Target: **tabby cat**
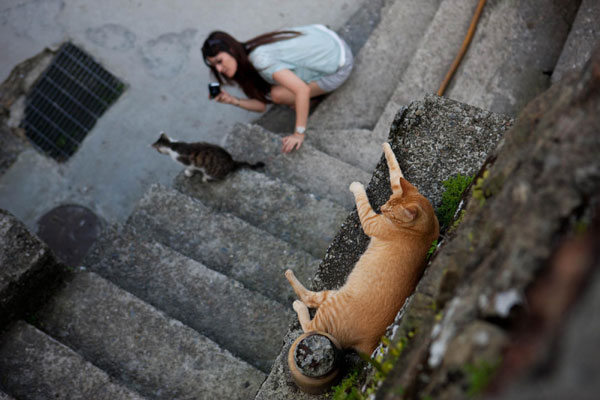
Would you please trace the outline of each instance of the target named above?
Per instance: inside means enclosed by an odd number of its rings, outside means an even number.
[[[421,274],[428,251],[432,243],[439,236],[439,225],[431,204],[417,189],[404,178],[394,154],[389,144],[384,143],[383,147],[389,170],[392,196],[381,208],[381,214],[376,214],[370,205],[363,185],[357,182],[350,184],[350,191],[354,194],[357,210],[363,230],[371,239],[365,252],[357,262],[343,287],[338,290],[329,290],[318,292],[309,291],[298,281],[290,269],[284,273],[300,300],[294,301],[293,306],[304,332],[323,331],[335,337],[343,348],[352,348],[362,353],[371,354],[377,346],[386,329],[392,322],[408,296],[412,293]],[[318,308],[314,318],[310,319],[308,307]]]
[[[201,171],[203,174],[203,183],[212,180],[220,180],[226,177],[230,173],[242,167],[254,169],[263,167],[264,163],[260,162],[252,164],[246,162],[233,160],[232,156],[224,149],[216,145],[203,142],[199,142],[189,143],[176,141],[170,138],[162,131],[159,138],[152,146],[160,153],[169,155],[176,161],[180,162],[186,166],[185,175],[191,177],[195,171]]]

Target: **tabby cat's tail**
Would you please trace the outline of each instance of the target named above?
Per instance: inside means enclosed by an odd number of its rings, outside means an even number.
[[[249,163],[244,161],[235,161],[234,170],[236,170],[240,168],[248,168],[254,170],[259,169],[264,167],[266,165],[262,162],[258,162],[254,164]]]

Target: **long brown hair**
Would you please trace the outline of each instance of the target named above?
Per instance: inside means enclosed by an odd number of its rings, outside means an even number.
[[[260,100],[266,103],[272,103],[268,97],[270,93],[271,86],[258,72],[249,60],[248,56],[253,50],[262,45],[293,38],[302,34],[295,31],[285,30],[266,33],[251,39],[246,42],[240,42],[225,32],[219,31],[215,31],[209,34],[202,47],[202,52],[205,63],[212,71],[217,80],[221,83],[224,81],[230,84],[237,83],[248,97]],[[219,74],[215,67],[208,62],[207,58],[216,56],[220,52],[225,52],[234,57],[237,63],[237,69],[235,75],[231,78]]]

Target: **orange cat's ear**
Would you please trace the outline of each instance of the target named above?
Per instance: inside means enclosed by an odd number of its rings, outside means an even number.
[[[405,222],[410,222],[414,220],[416,218],[417,214],[417,207],[413,206],[409,206],[407,207],[403,207],[400,211],[400,219]]]
[[[400,185],[404,194],[409,191],[417,189],[414,186],[403,177],[401,177],[400,180]]]

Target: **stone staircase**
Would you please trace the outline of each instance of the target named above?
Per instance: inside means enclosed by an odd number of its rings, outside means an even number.
[[[371,199],[380,205],[388,195],[373,188],[385,188],[386,172],[381,160],[381,142],[389,139],[400,156],[403,172],[438,206],[441,193],[441,181],[458,172],[474,173],[510,123],[510,119],[484,110],[515,115],[521,105],[550,86],[550,74],[560,54],[579,4],[560,5],[552,0],[535,0],[524,4],[500,0],[488,2],[472,46],[447,95],[482,109],[431,96],[406,108],[409,103],[436,91],[461,42],[477,2],[464,0],[389,1],[378,24],[356,57],[356,69],[348,82],[322,102],[310,118],[308,136],[301,150],[285,156],[280,152],[281,136],[290,133],[289,120],[277,120],[277,107],[258,124],[239,124],[229,133],[225,146],[235,158],[266,163],[263,171],[240,170],[220,183],[202,184],[197,177],[177,176],[172,189],[156,185],[150,188],[125,223],[107,227],[81,267],[64,273],[63,283],[42,306],[25,308],[14,322],[2,330],[0,341],[0,398],[138,399],[298,399],[311,397],[298,391],[285,373],[286,345],[299,333],[291,305],[294,296],[282,272],[291,267],[302,282],[311,283],[315,289],[338,286],[366,243],[356,219],[348,186],[353,180],[368,184]],[[2,285],[26,287],[37,264],[24,260],[22,272],[1,277]],[[1,231],[9,244],[29,235],[11,216],[2,215]],[[32,236],[24,253],[47,252],[45,246]],[[10,309],[17,300],[3,296],[0,310]],[[404,124],[404,136],[387,134]]]

